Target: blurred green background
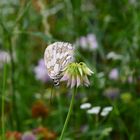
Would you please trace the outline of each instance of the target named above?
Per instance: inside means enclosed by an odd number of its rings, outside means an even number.
[[[45,47],[50,44],[56,41],[71,42],[75,48],[75,59],[77,62],[84,61],[94,73],[89,79],[91,84],[89,87],[79,87],[72,115],[67,129],[65,133],[64,140],[138,140],[140,136],[140,96],[140,36],[140,0],[53,0],[0,0],[0,113],[1,111],[0,135],[5,134],[6,140],[56,140],[60,135],[70,103],[72,90],[67,87],[62,83],[58,89],[52,88],[53,83],[47,74],[43,59]],[[103,112],[106,107],[113,107],[110,111],[103,115]],[[89,107],[81,106],[88,102]],[[97,106],[101,108],[97,112],[96,108]],[[53,93],[51,98],[51,92]]]

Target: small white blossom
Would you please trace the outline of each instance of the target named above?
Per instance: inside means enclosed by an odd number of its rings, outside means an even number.
[[[100,106],[96,106],[88,110],[87,111],[88,114],[97,114],[95,115],[99,114],[101,107]]]
[[[109,112],[113,110],[113,107],[112,106],[108,106],[106,107],[102,110],[107,111]]]
[[[80,108],[83,109],[87,109],[91,107],[91,104],[89,103],[84,103],[80,105]]]
[[[107,111],[102,111],[100,115],[104,117],[108,115],[110,113]]]
[[[122,55],[118,54],[117,54],[114,52],[109,52],[107,55],[107,59],[120,60],[122,59]]]
[[[100,115],[104,117],[108,115],[113,109],[113,107],[112,106],[108,106],[104,108],[103,109]]]

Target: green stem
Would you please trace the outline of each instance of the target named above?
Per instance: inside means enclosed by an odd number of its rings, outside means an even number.
[[[7,68],[6,70],[6,64],[4,64],[4,68],[3,71],[4,69],[3,76],[3,81],[2,94],[2,115],[1,119],[2,127],[2,140],[5,140],[5,122],[4,109],[4,104],[5,96],[5,92],[6,78],[6,72]]]
[[[59,140],[62,140],[64,135],[64,133],[65,131],[70,118],[70,114],[71,115],[74,103],[75,96],[77,91],[77,89],[75,86],[74,91],[72,95],[72,98],[70,104],[69,110],[64,124],[61,134]]]
[[[12,89],[12,102],[14,110],[15,110],[13,114],[14,114],[14,115],[16,119],[16,126],[19,131],[20,129],[20,122],[18,113],[17,102],[16,95],[16,91],[15,82],[16,84],[15,79],[15,65],[13,53],[12,38],[11,36],[8,37],[8,41],[9,45],[8,43],[9,46],[8,47],[11,58],[11,75]],[[11,111],[13,112],[13,110]]]
[[[7,27],[5,25],[1,19],[0,23],[1,27],[2,27],[3,31],[5,34],[5,42],[9,42],[7,43],[7,47],[8,47],[11,59],[10,58],[11,63],[10,61],[11,65],[11,75],[12,89],[12,102],[14,110],[16,110],[14,113],[12,109],[12,111],[13,115],[12,113],[12,117],[15,116],[16,120],[16,125],[18,130],[20,130],[19,116],[18,115],[17,110],[18,112],[16,102],[16,97],[15,93],[16,95],[15,91],[16,93],[15,88],[15,66],[13,53],[12,40],[12,30],[10,33]]]
[[[58,103],[59,114],[60,118],[59,116],[60,124],[60,129],[63,125],[63,116],[61,115],[62,113],[62,104],[60,103],[62,103],[60,98],[60,94],[59,94],[57,95],[56,95]]]

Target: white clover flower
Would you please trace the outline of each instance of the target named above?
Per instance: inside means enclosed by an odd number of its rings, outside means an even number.
[[[80,108],[83,109],[88,109],[92,106],[91,105],[90,103],[84,103],[80,105]]]
[[[117,54],[114,52],[109,52],[107,55],[107,59],[120,60],[122,59],[122,55],[118,54]]]
[[[108,115],[110,113],[107,111],[102,111],[100,115],[104,117]]]
[[[113,109],[113,107],[112,106],[108,106],[104,108],[103,109],[100,115],[104,117],[108,115]]]
[[[95,115],[99,114],[101,107],[100,106],[96,106],[94,107],[90,108],[92,109],[87,110],[87,113],[90,114],[97,114]]]
[[[111,111],[113,110],[113,107],[111,106],[107,106],[102,110],[110,112]]]

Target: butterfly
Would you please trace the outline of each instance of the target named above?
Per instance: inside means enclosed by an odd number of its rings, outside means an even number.
[[[74,60],[74,49],[72,45],[72,44],[65,42],[56,42],[52,44],[51,44],[45,49],[44,58],[45,65],[47,69],[48,73],[48,74],[53,81],[54,81],[54,85],[57,86],[59,85],[60,79],[61,79],[63,75],[62,73],[65,67]]]

